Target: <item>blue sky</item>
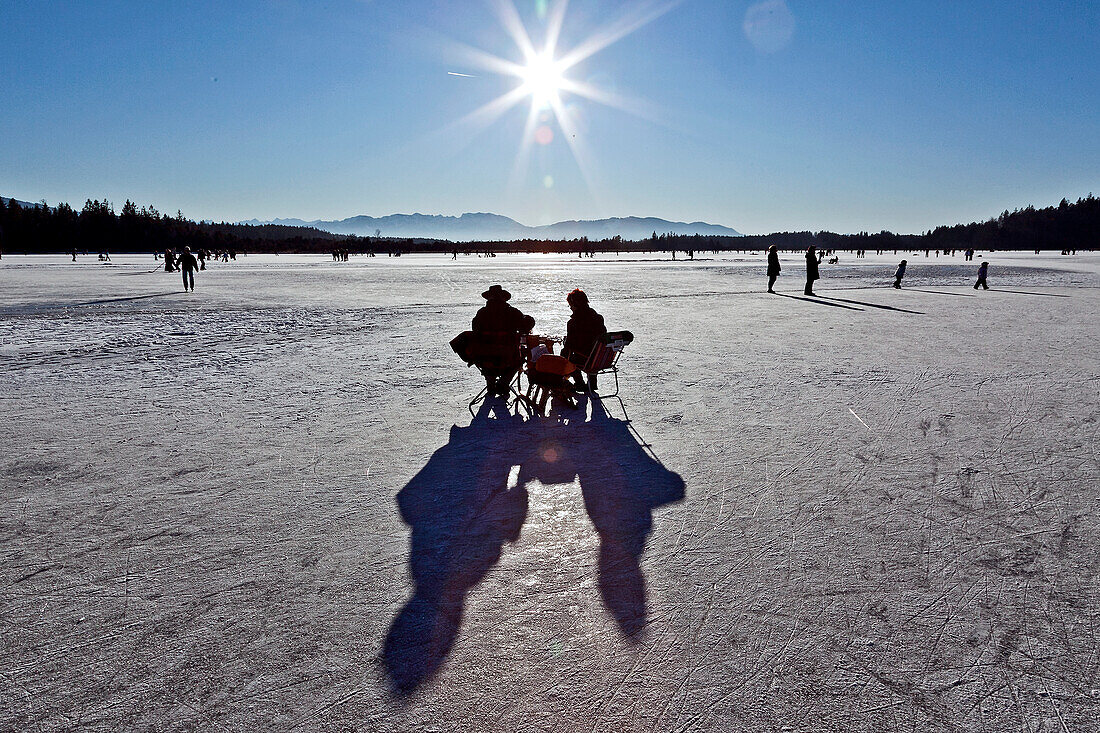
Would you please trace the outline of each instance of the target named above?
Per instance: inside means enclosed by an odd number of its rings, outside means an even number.
[[[85,198],[131,199],[194,218],[236,220],[257,217],[340,218],[357,214],[496,212],[533,225],[565,219],[636,215],[725,224],[748,233],[800,229],[921,231],[939,224],[982,219],[1016,206],[1049,204],[1100,190],[1100,2],[777,0],[686,0],[568,70],[566,77],[631,100],[630,112],[563,91],[562,101],[583,152],[578,161],[561,125],[547,112],[550,136],[532,144],[517,168],[530,104],[526,99],[485,127],[455,122],[521,83],[473,64],[463,45],[516,62],[523,60],[489,0],[269,0],[262,2],[0,2],[0,194],[81,204]],[[654,1],[571,0],[566,9],[558,49],[567,51],[619,21],[661,6]],[[513,0],[536,46],[541,44],[555,1]]]

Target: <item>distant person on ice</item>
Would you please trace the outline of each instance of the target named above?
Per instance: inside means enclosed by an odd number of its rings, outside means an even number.
[[[511,295],[499,285],[493,285],[481,295],[487,302],[474,317],[472,324],[473,340],[469,352],[473,361],[481,371],[486,380],[486,388],[490,395],[507,396],[510,384],[521,364],[519,337],[520,333],[529,333],[535,324],[535,320],[507,303]]]
[[[806,274],[807,280],[804,292],[805,295],[814,296],[813,287],[814,282],[820,278],[819,271],[819,262],[814,245],[810,245],[806,251],[806,255],[807,270]]]
[[[984,289],[988,290],[989,289],[986,281],[988,269],[988,261],[984,261],[979,265],[977,280],[974,285],[974,289],[978,289],[980,285]]]
[[[194,292],[194,272],[199,269],[199,264],[195,257],[191,252],[190,248],[185,246],[176,263],[181,271],[185,292],[189,289]]]
[[[899,264],[895,272],[895,280],[893,287],[897,289],[901,289],[901,282],[904,276],[907,264],[907,260],[903,259]]]
[[[767,292],[774,293],[773,287],[781,271],[780,263],[776,245],[772,244],[767,251],[767,263],[768,261],[767,274],[769,279]]]
[[[567,294],[566,300],[572,311],[572,315],[567,324],[567,334],[563,347],[563,355],[578,366],[583,366],[592,352],[599,339],[607,333],[603,317],[590,306],[588,297],[584,291],[578,288]],[[572,375],[578,391],[598,390],[596,374],[590,375],[588,387],[586,386],[581,369],[577,369]]]

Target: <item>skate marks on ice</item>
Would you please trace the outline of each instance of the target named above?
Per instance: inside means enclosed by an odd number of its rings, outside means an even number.
[[[830,458],[836,477],[811,494],[816,501],[839,500],[859,529],[855,536],[815,520],[810,535],[826,539],[830,551],[816,554],[800,540],[793,552],[796,563],[828,556],[845,571],[818,589],[812,580],[830,577],[823,569],[797,574],[796,596],[821,594],[819,616],[799,632],[817,640],[816,654],[803,647],[798,664],[831,660],[837,670],[817,674],[836,706],[828,716],[894,730],[916,713],[921,730],[1075,730],[1096,710],[1095,625],[1083,612],[1095,594],[1091,571],[1065,571],[1090,566],[1087,535],[1095,524],[1096,463],[1087,457],[1096,439],[1094,406],[1066,406],[1055,391],[1038,388],[1037,375],[1004,375],[982,382],[979,397],[969,387],[954,386],[962,375],[917,374],[913,380],[935,391],[938,407],[897,411],[884,400],[870,401],[855,414],[877,428],[858,439],[854,454]],[[915,408],[918,401],[903,396],[899,408]],[[869,547],[860,545],[858,535],[876,539]],[[899,385],[890,392],[910,394],[909,385]],[[1066,374],[1072,385],[1084,375]]]
[[[612,417],[594,400],[590,418],[565,421],[527,420],[509,411],[503,401],[493,398],[486,400],[468,427],[451,427],[450,438],[396,496],[401,515],[411,528],[409,568],[415,587],[414,593],[393,621],[381,652],[393,696],[406,697],[434,676],[445,661],[460,630],[468,592],[499,562],[505,544],[517,541],[529,508],[528,483],[534,481],[544,486],[579,481],[585,509],[600,539],[596,581],[603,601],[625,639],[637,643],[644,634],[647,610],[645,580],[639,563],[652,528],[654,509],[684,498],[684,483],[680,476],[666,468],[636,438],[627,422]]]

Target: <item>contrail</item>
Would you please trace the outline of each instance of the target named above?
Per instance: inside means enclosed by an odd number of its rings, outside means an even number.
[[[468,78],[476,78],[475,75],[468,74],[450,71],[446,74],[454,76]]]

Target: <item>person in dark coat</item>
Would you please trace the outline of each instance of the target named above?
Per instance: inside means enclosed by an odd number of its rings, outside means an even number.
[[[590,306],[588,297],[584,291],[578,288],[570,292],[566,299],[572,311],[572,315],[567,324],[567,334],[563,347],[566,357],[579,366],[583,366],[601,337],[607,333],[603,317]],[[585,385],[582,369],[578,369],[572,375],[578,390],[583,391],[590,389],[594,392],[598,389],[596,374],[590,375],[589,386]]]
[[[194,292],[194,272],[199,269],[199,264],[196,258],[191,252],[190,248],[185,246],[177,261],[177,265],[182,275],[185,292],[189,289]]]
[[[768,288],[768,293],[774,293],[773,287],[781,271],[780,263],[776,245],[772,244],[767,251],[767,259],[768,263],[767,274],[769,279]]]
[[[815,295],[813,292],[813,282],[820,278],[819,271],[819,263],[814,244],[810,245],[806,251],[807,275],[807,280],[804,293],[811,296]]]
[[[979,265],[977,280],[974,285],[974,289],[978,289],[980,285],[984,289],[988,290],[989,289],[986,281],[988,268],[988,262],[984,262]]]
[[[486,377],[486,388],[490,394],[504,396],[508,395],[508,387],[519,368],[521,361],[518,336],[522,333],[529,333],[535,324],[535,320],[507,303],[511,295],[499,285],[493,285],[481,295],[488,301],[474,317],[472,324],[473,337],[470,352],[474,362]]]
[[[901,282],[906,270],[908,260],[902,259],[898,266],[895,273],[895,280],[893,287],[897,289],[901,289]]]

